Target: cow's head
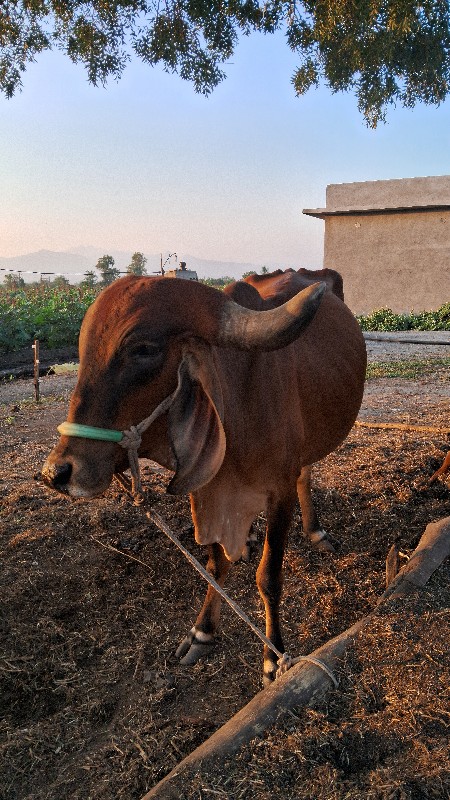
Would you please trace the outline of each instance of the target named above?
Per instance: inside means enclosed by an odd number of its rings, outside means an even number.
[[[107,429],[126,430],[150,415],[166,397],[174,395],[169,410],[158,418],[144,435],[139,453],[175,471],[169,489],[173,493],[191,492],[210,481],[221,467],[226,448],[221,388],[214,362],[213,346],[268,350],[280,348],[294,340],[314,316],[326,287],[319,283],[307,288],[281,307],[264,312],[251,311],[238,305],[221,292],[198,283],[160,278],[124,277],[104,290],[87,312],[80,333],[80,365],[78,381],[70,402],[67,422]],[[62,435],[43,467],[43,478],[52,487],[75,498],[96,496],[106,490],[114,474],[127,468],[127,455],[117,443]]]

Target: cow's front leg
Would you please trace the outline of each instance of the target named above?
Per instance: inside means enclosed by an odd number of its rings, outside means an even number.
[[[288,531],[292,516],[295,499],[291,498],[282,502],[278,501],[270,504],[267,513],[267,528],[262,557],[256,575],[257,586],[264,603],[266,615],[266,636],[282,654],[284,649],[279,620],[279,608],[283,584],[282,565]],[[275,678],[278,662],[277,655],[265,644],[264,653],[263,682],[265,686],[270,684]]]
[[[297,481],[297,491],[301,509],[302,518],[303,534],[305,538],[309,539],[314,549],[324,552],[336,552],[326,532],[322,529],[312,500],[311,485],[311,472],[312,468],[310,465],[302,468],[300,475]]]
[[[180,644],[176,652],[176,656],[181,659],[182,665],[193,665],[203,656],[207,654],[213,645],[218,627],[220,617],[221,597],[213,587],[209,586],[203,606],[194,626]],[[221,544],[216,543],[208,546],[209,559],[207,565],[207,570],[222,588],[224,584],[230,567],[230,562],[226,557]]]

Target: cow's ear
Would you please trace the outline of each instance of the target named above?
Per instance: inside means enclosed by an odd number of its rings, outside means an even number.
[[[169,432],[171,443],[177,466],[175,474],[168,487],[167,491],[172,494],[181,494],[193,492],[211,481],[221,467],[226,449],[226,438],[222,423],[223,413],[223,401],[220,385],[209,348],[200,343],[185,350],[179,369],[179,380],[177,392],[169,410]]]

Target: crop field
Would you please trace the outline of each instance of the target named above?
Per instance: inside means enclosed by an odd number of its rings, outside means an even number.
[[[55,289],[43,283],[37,286],[8,291],[0,288],[0,354],[17,350],[30,344],[36,337],[45,347],[54,348],[76,345],[82,320],[87,309],[99,292],[94,289],[86,289],[72,286]]]
[[[55,287],[43,283],[35,286],[27,286],[10,290],[0,287],[0,353],[13,352],[30,345],[34,339],[39,339],[42,346],[48,348],[73,347],[77,345],[79,331],[84,314],[99,292],[101,287],[65,286]],[[413,313],[403,315],[395,314],[389,309],[380,309],[365,317],[358,318],[362,328],[367,331],[421,330],[450,330],[450,303],[446,303],[436,311]]]

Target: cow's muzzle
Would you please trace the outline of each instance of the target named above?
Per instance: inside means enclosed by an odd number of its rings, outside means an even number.
[[[49,455],[42,468],[41,474],[44,482],[48,487],[74,499],[81,498],[87,499],[101,495],[108,487],[111,482],[115,467],[115,461],[113,457],[113,452],[103,452],[100,458],[98,453],[81,452],[73,452],[67,446],[60,443]],[[104,445],[109,449],[115,445]]]
[[[110,452],[110,459],[100,458],[99,452],[92,452],[92,442],[97,450],[98,445],[114,448],[117,444],[128,453],[129,465],[131,472],[131,492],[137,505],[142,502],[143,498],[139,467],[138,451],[142,441],[142,435],[159,416],[168,411],[182,382],[180,366],[177,389],[165,398],[161,402],[151,414],[135,426],[123,431],[106,428],[95,427],[67,421],[58,426],[58,431],[65,441],[83,443],[73,446],[60,443],[50,454],[42,470],[43,481],[51,488],[75,498],[91,498],[97,496],[107,489],[115,472],[119,472],[117,460]],[[91,458],[87,457],[86,442],[91,443],[87,446],[91,451]]]
[[[42,470],[42,476],[47,486],[60,492],[68,495],[68,487],[72,473],[72,464],[68,463],[50,463],[47,460]]]

